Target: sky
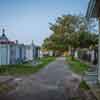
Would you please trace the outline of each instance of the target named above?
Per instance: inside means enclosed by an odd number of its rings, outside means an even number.
[[[32,42],[32,39],[36,45],[41,45],[46,37],[49,37],[52,33],[49,29],[49,23],[54,23],[57,18],[58,17],[64,14],[81,14],[85,15],[87,9],[88,3],[89,0],[0,0],[0,35],[2,34],[1,30],[3,29],[1,28],[5,28],[6,34],[7,35],[9,39],[14,40],[19,40],[20,43],[24,43],[28,44]]]

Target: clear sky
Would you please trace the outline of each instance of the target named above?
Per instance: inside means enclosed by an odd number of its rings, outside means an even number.
[[[79,14],[81,13],[85,15],[88,3],[89,0],[0,0],[0,32],[3,27],[6,29],[6,33],[11,40],[19,40],[19,42],[24,43],[30,43],[33,39],[35,43],[36,44],[41,45],[44,39],[50,35],[51,33],[51,31],[49,29],[49,24],[47,23],[54,22],[57,17],[62,15],[63,14]],[[1,31],[0,33],[1,35]]]

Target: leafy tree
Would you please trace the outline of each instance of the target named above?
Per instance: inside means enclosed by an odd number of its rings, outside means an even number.
[[[97,35],[90,32],[89,29],[91,27],[89,27],[87,22],[84,16],[68,15],[64,15],[62,16],[57,18],[56,22],[54,23],[50,23],[50,30],[52,31],[52,35],[48,38],[44,40],[44,42],[43,47],[49,49],[56,51],[60,51],[61,52],[65,51],[69,49],[69,47],[71,48],[75,48],[73,50],[76,48],[82,48],[86,47],[84,48],[91,46],[89,45],[93,45],[97,44],[98,38],[97,40]]]

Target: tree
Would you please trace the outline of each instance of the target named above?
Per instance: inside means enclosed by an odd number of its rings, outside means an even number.
[[[73,50],[75,50],[75,49],[81,47],[79,48],[90,47],[88,46],[97,44],[97,35],[90,32],[88,27],[89,27],[87,22],[84,16],[68,15],[64,15],[62,16],[57,18],[56,22],[54,23],[50,23],[50,30],[52,31],[52,35],[48,38],[44,40],[44,41],[43,47],[45,47],[49,49],[51,49],[55,51],[58,51],[63,52],[69,49],[69,47],[74,49]]]

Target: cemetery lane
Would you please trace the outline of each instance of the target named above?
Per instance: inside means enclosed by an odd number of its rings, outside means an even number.
[[[76,79],[80,79],[81,78],[76,75],[75,75],[69,70],[68,66],[64,57],[59,57],[61,58],[57,58],[56,61],[55,61],[51,63],[41,70],[35,74],[28,76],[19,77],[15,79],[14,79],[17,84],[16,90],[11,91],[7,96],[4,96],[6,97],[1,99],[4,100],[68,100],[70,94],[67,90],[66,92],[66,88],[70,88],[71,89],[73,87],[77,87],[78,84],[74,84],[75,81],[76,80],[76,83],[79,83],[79,80]],[[71,80],[74,80],[74,81],[71,85]]]

